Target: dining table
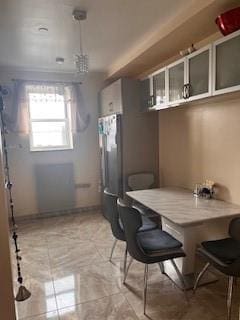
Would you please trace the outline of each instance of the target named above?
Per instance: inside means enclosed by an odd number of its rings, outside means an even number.
[[[177,259],[176,262],[184,278],[186,287],[189,289],[193,287],[198,267],[201,261],[196,254],[196,250],[202,241],[214,240],[228,237],[228,225],[232,218],[240,215],[240,206],[218,199],[208,199],[201,197],[196,197],[191,190],[179,187],[162,187],[153,189],[130,191],[126,193],[132,200],[139,203],[152,210],[161,216],[162,229],[168,232],[177,239],[182,242],[186,257]],[[178,283],[178,278],[174,275],[174,271],[169,263],[165,263],[165,268],[168,275],[181,287],[182,283]],[[207,272],[200,285],[212,282],[217,280],[216,275],[211,272]]]

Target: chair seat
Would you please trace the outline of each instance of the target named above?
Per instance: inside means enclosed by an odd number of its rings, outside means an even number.
[[[236,259],[240,258],[240,241],[238,241],[232,238],[226,238],[224,239],[211,241],[207,241],[203,242],[202,243],[203,248],[205,249],[212,254],[212,255],[217,257],[217,258],[225,263],[233,263]]]
[[[141,246],[145,252],[149,254],[153,254],[157,252],[174,249],[178,249],[182,247],[182,243],[173,237],[168,233],[164,231],[159,229],[155,229],[155,230],[148,231],[143,233],[139,233],[137,234],[137,238]]]
[[[144,216],[140,217],[142,218],[142,227],[137,231],[142,232],[149,231],[154,229],[158,229],[158,225],[146,217]],[[119,224],[122,230],[124,230],[123,227],[123,225],[121,220],[119,217]]]

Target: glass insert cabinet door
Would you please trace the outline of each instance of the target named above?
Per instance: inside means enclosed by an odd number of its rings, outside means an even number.
[[[140,81],[140,93],[141,107],[141,111],[143,112],[148,110],[153,107],[154,104],[152,92],[151,87],[152,89],[152,85],[151,83],[152,79],[148,78]]]
[[[222,40],[215,42],[214,47],[214,67],[215,71],[214,92],[228,92],[236,90],[239,90],[240,86],[240,32],[237,32],[237,34],[232,35]]]
[[[166,94],[165,75],[165,70],[164,70],[153,76],[153,94],[155,98],[155,102],[157,106],[165,105],[166,103]]]
[[[209,82],[209,63],[210,49],[207,49],[200,53],[194,54],[193,56],[189,57],[188,58],[188,72],[190,88],[190,97],[192,96],[196,96],[210,93]]]
[[[184,61],[182,61],[172,66],[168,67],[168,75],[169,95],[169,102],[173,102],[182,100],[183,98],[184,77],[184,65],[185,65]]]

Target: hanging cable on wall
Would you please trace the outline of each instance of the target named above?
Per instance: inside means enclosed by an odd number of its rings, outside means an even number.
[[[21,262],[20,249],[18,244],[18,240],[17,227],[14,214],[14,206],[12,194],[12,187],[13,185],[10,179],[8,152],[6,138],[7,131],[4,119],[4,107],[2,87],[0,85],[0,108],[1,132],[3,147],[4,160],[5,176],[5,186],[8,192],[9,206],[11,214],[12,230],[12,238],[14,242],[15,249],[15,253],[17,268],[17,272],[18,276],[17,280],[19,284],[18,291],[15,298],[16,301],[24,301],[28,299],[31,295],[30,291],[23,285],[23,279],[21,271]]]

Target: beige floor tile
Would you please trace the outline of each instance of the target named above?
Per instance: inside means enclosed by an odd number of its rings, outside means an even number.
[[[61,231],[61,230],[65,230],[82,226],[83,227],[90,228],[92,227],[96,229],[99,223],[105,222],[104,221],[104,219],[102,215],[98,213],[94,212],[85,212],[87,213],[71,214],[59,217],[52,217],[45,219],[44,220],[44,230],[48,230],[48,233],[54,232],[52,233],[57,233]]]
[[[148,285],[147,304],[147,308],[149,315],[155,314],[162,315],[167,319],[167,314],[179,314],[183,312],[184,308],[188,307],[186,300],[183,293],[178,289],[174,286],[170,280],[156,281],[152,281],[149,279]],[[143,301],[142,297],[143,293],[143,283],[141,283],[141,286],[136,286],[128,287],[128,292],[123,292],[128,301],[135,311],[137,315],[142,316],[143,312]]]
[[[56,295],[57,300],[58,308],[62,308],[89,301],[94,300],[117,293],[119,293],[122,289],[121,274],[119,268],[115,266],[108,262],[93,264],[88,266],[79,268],[78,273],[66,273],[61,277],[56,277],[54,280],[54,284]]]
[[[114,238],[112,234],[111,229],[109,224],[106,219],[105,221],[104,221],[100,224],[98,229],[94,235],[92,236],[92,240],[96,241],[112,241]]]
[[[113,237],[111,240],[103,240],[105,241],[93,240],[93,241],[99,252],[103,258],[105,260],[109,260],[113,244],[115,240]],[[126,243],[122,241],[118,241],[113,254],[113,259],[115,259],[119,260],[119,259],[123,260],[125,251]]]
[[[55,275],[65,273],[69,273],[73,272],[78,271],[81,266],[89,265],[94,264],[103,260],[102,256],[99,253],[95,245],[91,241],[87,240],[81,240],[80,242],[74,243],[69,242],[65,245],[59,243],[59,247],[51,248],[49,250],[49,255],[50,263],[52,270],[52,274]]]
[[[221,277],[217,282],[198,288],[195,295],[192,299],[196,302],[197,305],[203,305],[211,312],[213,312],[220,316],[220,315],[225,314],[226,316],[227,310],[226,302],[227,300],[227,280],[225,277]],[[238,319],[238,315],[240,299],[239,283],[238,286],[234,286],[233,298],[232,309],[233,318]]]
[[[47,238],[48,246],[49,248],[53,247],[57,247],[61,244],[68,242],[75,243],[82,240],[89,240],[97,233],[100,228],[100,225],[104,223],[104,219],[101,214],[92,213],[94,214],[89,213],[88,215],[84,214],[76,214],[65,220],[62,216],[60,221],[57,221],[55,217],[51,227],[48,226]]]
[[[51,217],[47,217],[42,220],[44,229],[45,230],[49,231],[54,230],[63,226],[69,226],[73,225],[74,221],[74,215],[72,214],[67,214],[65,215],[55,216]]]
[[[174,307],[169,308],[168,309],[156,312],[148,312],[147,310],[147,314],[146,316],[144,315],[138,316],[138,320],[226,320],[226,315],[225,317],[223,316],[217,317],[213,314],[208,314],[210,313],[206,310],[200,307],[194,310],[191,306],[187,309],[180,310],[182,309],[178,306]],[[231,319],[234,320],[238,320],[236,319]]]
[[[135,260],[134,259],[129,269],[127,277],[125,286],[123,288],[123,292],[134,291],[138,289],[142,290],[143,286],[144,270],[144,264]],[[163,281],[169,281],[169,279],[161,273],[158,264],[151,264],[149,266],[148,279],[148,283],[155,286],[156,287],[161,287],[162,280]],[[128,261],[130,260],[128,257]]]
[[[83,240],[87,240],[90,241],[93,236],[97,231],[99,226],[91,225],[80,224],[76,224],[70,227],[66,226],[62,226],[61,228],[57,230],[55,229],[51,231],[46,235],[47,243],[48,247],[51,248],[59,247],[59,245],[75,244]]]
[[[106,220],[100,212],[84,212],[86,213],[75,214],[74,217],[74,223],[78,223],[80,222],[81,224],[96,225],[103,222],[104,222],[105,224]]]
[[[161,274],[157,264],[149,266],[149,278],[147,308],[148,317],[143,316],[143,308],[142,297],[144,264],[134,261],[129,270],[126,285],[122,284],[123,259],[125,243],[119,241],[114,254],[112,263],[108,262],[114,238],[108,221],[100,214],[95,211],[37,220],[19,222],[19,240],[22,250],[22,268],[26,286],[32,293],[31,299],[21,303],[16,303],[20,319],[37,320],[57,320],[57,306],[60,310],[59,320],[116,320],[120,319],[161,320],[226,320],[226,291],[227,282],[223,276],[218,282],[199,288],[194,296],[189,292],[189,303],[186,302],[183,293],[173,285],[171,281]],[[233,313],[232,320],[238,320],[238,307],[240,299],[239,284],[234,290]],[[16,266],[13,270],[15,279],[16,273]],[[54,286],[52,281],[54,277]]]
[[[47,245],[49,249],[53,249],[58,248],[62,246],[72,246],[76,245],[80,242],[84,240],[88,240],[88,239],[78,235],[75,229],[76,228],[70,227],[72,228],[67,228],[56,231],[49,233],[46,237],[47,241]]]
[[[54,291],[53,283],[49,278],[49,281],[42,281],[42,283],[39,279],[35,279],[27,279],[24,284],[31,293],[31,297],[27,300],[22,302],[16,302],[16,307],[19,320],[20,319],[39,315],[57,310],[57,306]],[[17,292],[17,284],[14,291]]]
[[[76,225],[76,233],[78,237],[91,240],[93,238],[99,233],[101,229],[105,227],[106,224],[103,222],[95,224],[95,223],[88,224],[85,220],[84,223],[82,221],[81,223]]]
[[[45,314],[39,315],[37,316],[24,318],[24,320],[59,320],[58,313],[57,311],[53,311],[55,312],[50,312]]]
[[[217,320],[224,319],[224,315],[226,318],[226,296],[224,295],[224,291],[214,289],[207,287],[209,286],[199,288],[195,296],[193,296],[192,291],[188,292],[189,301],[187,303],[182,293],[169,280],[161,282],[158,287],[156,280],[152,281],[149,281],[147,301],[147,315],[153,320],[173,320],[177,319],[182,320],[202,320],[204,315],[204,320]],[[141,320],[148,318],[143,315],[143,309],[142,290],[135,286],[130,288],[128,292],[123,293]],[[233,320],[237,320],[238,316],[237,311],[238,307],[238,303],[235,297],[233,308]]]
[[[78,305],[73,308],[72,307],[64,309],[59,310],[60,320],[104,320],[137,320],[136,315],[122,294],[117,294],[94,301],[85,303]]]
[[[51,276],[50,262],[49,261],[48,251],[47,247],[33,246],[32,247],[23,245],[25,246],[21,246],[21,250],[20,255],[22,257],[21,264],[22,273],[25,279],[32,278],[38,279],[41,280],[47,280],[52,277]],[[16,277],[17,271],[14,253],[12,255],[12,263],[13,267],[12,269],[14,278]]]
[[[47,249],[46,242],[46,232],[42,230],[38,232],[32,232],[34,233],[29,232],[29,233],[24,232],[24,231],[19,233],[18,242],[21,248],[23,248],[27,250],[29,250],[36,247],[43,248]],[[14,245],[12,238],[10,242],[12,246],[13,245]]]
[[[19,235],[20,239],[22,236],[27,237],[31,237],[34,242],[34,238],[39,239],[37,238],[41,237],[41,240],[44,241],[44,235],[46,232],[43,222],[41,220],[35,220],[37,221],[33,223],[27,222],[21,222],[21,224],[18,224],[18,228],[17,231]]]

